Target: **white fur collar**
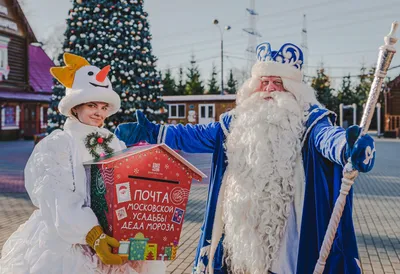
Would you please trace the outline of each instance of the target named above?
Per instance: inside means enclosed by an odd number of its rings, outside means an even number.
[[[89,125],[84,124],[75,118],[67,118],[67,119],[64,125],[64,131],[68,132],[72,137],[78,139],[82,139],[86,138],[87,135],[94,132],[98,132],[99,134],[103,136],[107,136],[112,133],[107,129]]]
[[[89,152],[85,145],[85,140],[88,134],[96,132],[100,134],[101,136],[106,137],[113,133],[109,131],[109,130],[105,128],[101,128],[94,126],[87,125],[80,122],[75,118],[68,118],[64,126],[64,131],[68,133],[75,141],[78,147],[79,152],[81,156],[81,159],[83,162],[92,160],[93,156]],[[115,152],[119,151],[127,147],[116,138],[115,134],[109,145]],[[97,153],[105,152],[99,147],[96,148]]]

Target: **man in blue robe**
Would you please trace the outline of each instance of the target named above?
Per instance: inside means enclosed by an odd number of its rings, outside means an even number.
[[[148,121],[141,112],[137,112],[138,123],[121,124],[114,133],[129,146],[143,140],[152,143],[165,143],[172,148],[191,153],[212,153],[212,168],[207,203],[193,273],[244,273],[259,274],[270,273],[283,274],[292,273],[307,274],[313,272],[333,208],[340,189],[343,167],[349,158],[357,171],[366,172],[372,169],[375,157],[374,141],[367,135],[358,138],[361,130],[356,125],[346,130],[335,125],[336,115],[319,104],[312,89],[303,83],[301,70],[303,58],[300,48],[292,44],[285,44],[277,51],[272,51],[268,42],[257,46],[258,60],[252,69],[252,76],[243,86],[237,95],[235,110],[221,115],[219,122],[202,125],[157,125]],[[347,201],[330,254],[327,260],[324,273],[337,274],[361,273],[352,216],[352,190],[347,197]]]

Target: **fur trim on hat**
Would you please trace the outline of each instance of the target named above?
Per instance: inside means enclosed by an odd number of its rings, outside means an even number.
[[[66,97],[62,98],[58,106],[59,111],[64,115],[70,117],[72,116],[71,109],[76,106],[82,104],[90,102],[103,102],[109,104],[108,116],[115,114],[119,110],[121,102],[120,98],[118,94],[112,90],[104,88],[94,87],[90,89],[81,89],[77,90],[71,89],[66,89]]]
[[[285,78],[293,80],[300,82],[302,81],[303,76],[301,71],[293,66],[286,64],[280,63],[273,61],[266,61],[262,62],[258,62],[252,66],[252,77],[273,76],[278,76],[282,78]]]

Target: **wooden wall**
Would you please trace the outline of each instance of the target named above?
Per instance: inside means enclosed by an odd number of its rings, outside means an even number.
[[[25,88],[28,84],[28,70],[27,43],[25,39],[21,37],[13,36],[9,36],[10,40],[8,47],[8,61],[10,68],[10,73],[8,77],[8,80],[4,80],[4,84],[8,85],[17,86],[20,88]]]

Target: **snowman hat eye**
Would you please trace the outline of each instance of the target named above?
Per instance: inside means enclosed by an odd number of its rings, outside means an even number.
[[[93,71],[89,71],[88,74],[90,76],[94,75],[94,72]]]

